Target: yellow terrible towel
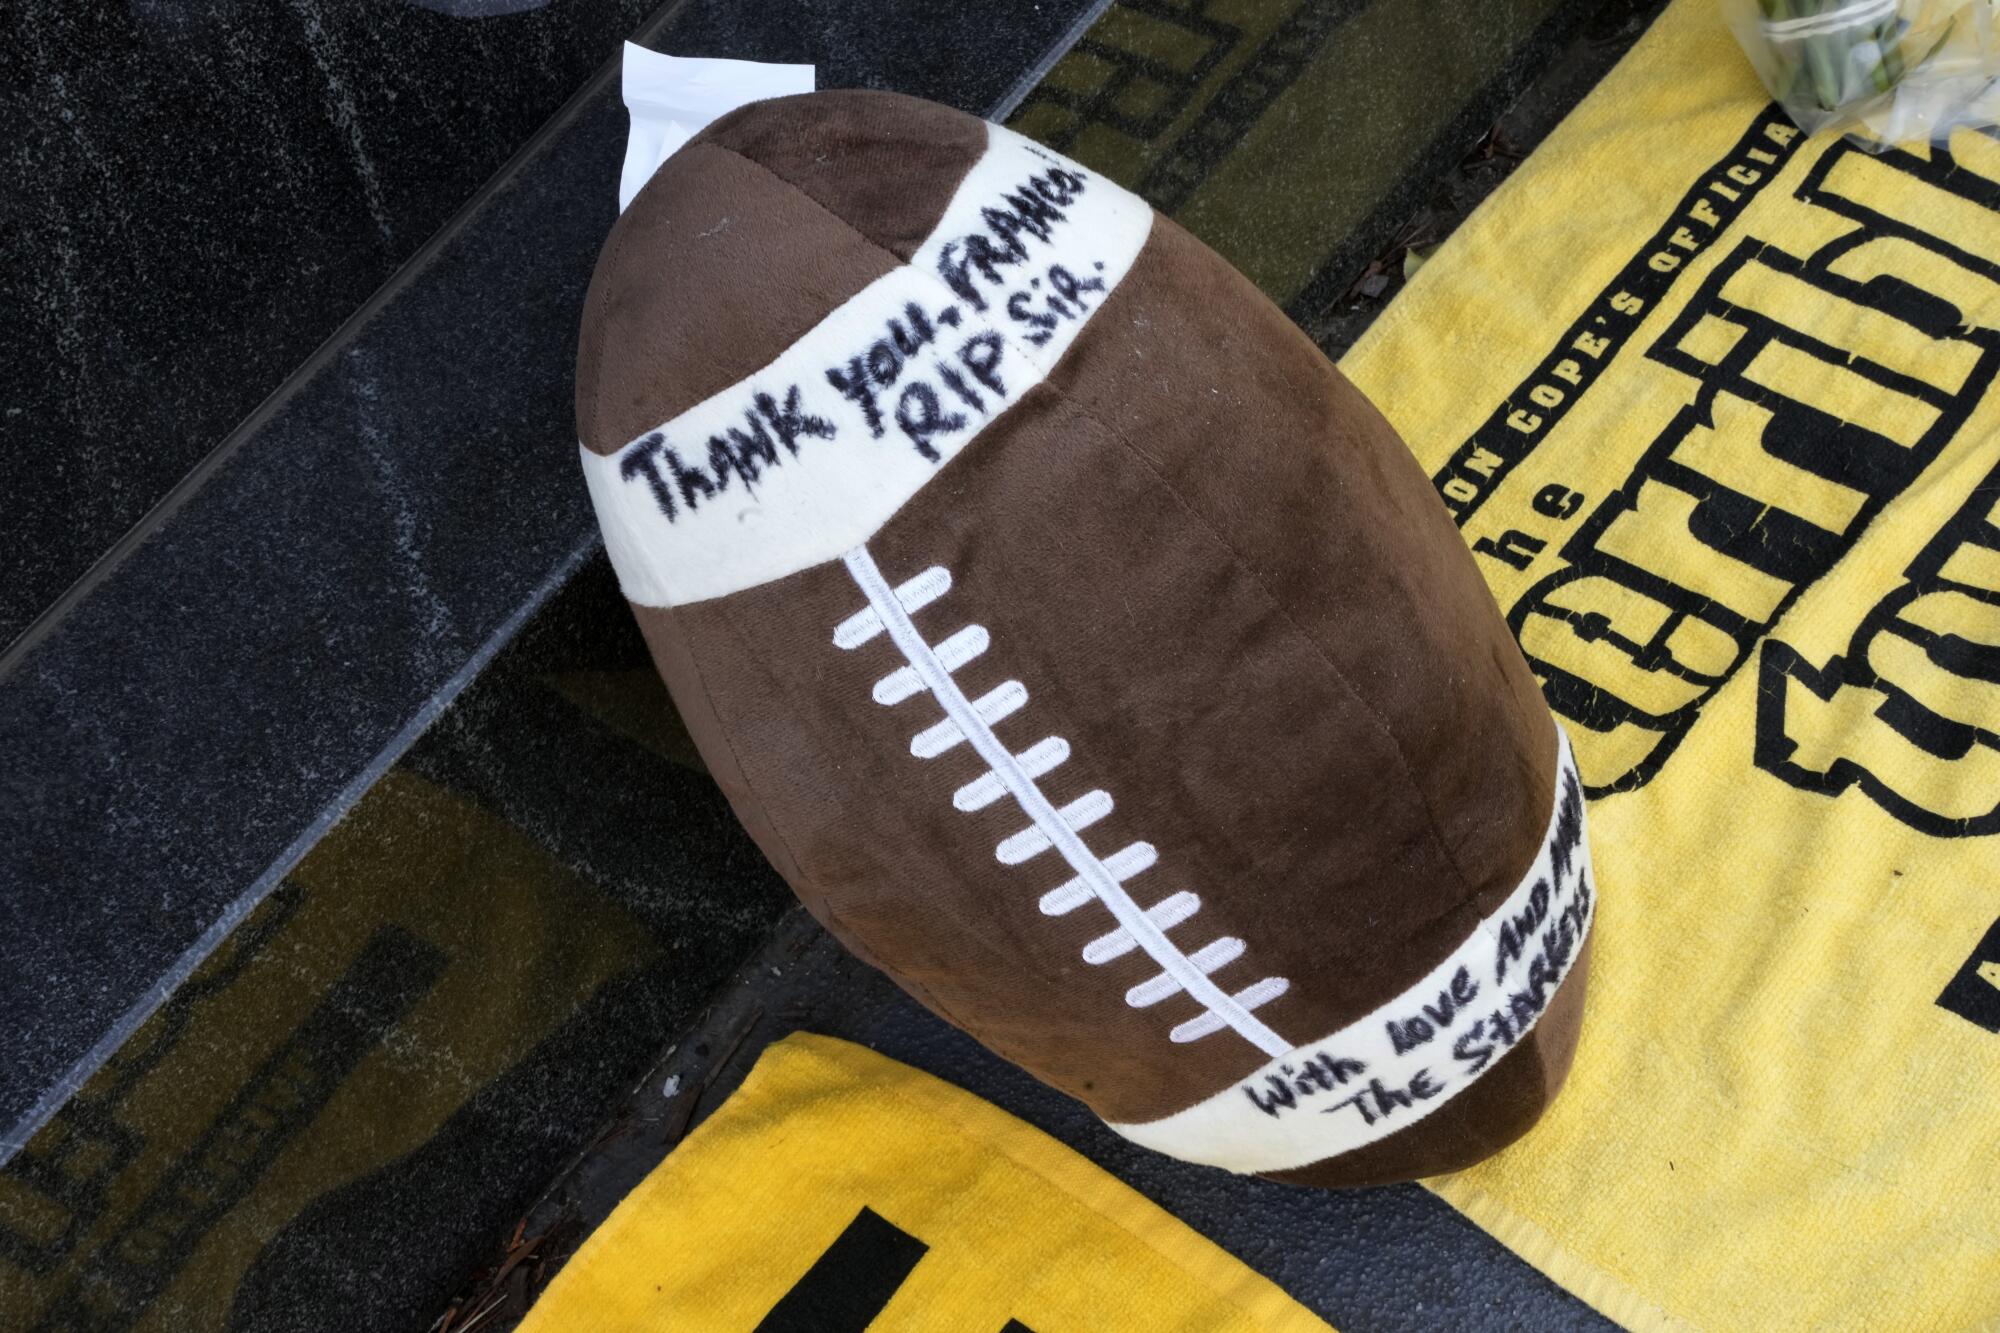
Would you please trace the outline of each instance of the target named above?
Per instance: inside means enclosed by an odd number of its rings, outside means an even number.
[[[1074,1152],[972,1095],[861,1047],[819,1036],[794,1035],[766,1051],[739,1091],[626,1199],[560,1273],[523,1323],[523,1333],[797,1330],[963,1330],[973,1333],[1073,1330],[1328,1333],[1327,1326],[1252,1271]]]
[[[1517,1148],[1434,1187],[1488,1230],[1611,1316],[1636,1327],[1961,1329],[2000,1319],[2000,548],[2000,140],[1962,133],[1945,149],[1871,155],[1841,140],[1803,137],[1769,105],[1709,0],[1677,0],[1628,58],[1419,274],[1344,364],[1430,468],[1570,736],[1591,790],[1602,913],[1581,1048],[1565,1096]]]

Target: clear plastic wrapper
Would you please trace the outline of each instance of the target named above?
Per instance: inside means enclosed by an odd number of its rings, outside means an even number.
[[[665,159],[713,120],[752,101],[815,91],[815,66],[806,64],[779,64],[715,58],[674,57],[626,42],[622,65],[622,93],[631,121],[619,187],[619,208],[622,212]]]
[[[1958,127],[1986,128],[2000,123],[2000,0],[1720,0],[1731,27],[1771,94],[1803,129],[1848,132],[1882,147],[1922,140],[1941,140]]]

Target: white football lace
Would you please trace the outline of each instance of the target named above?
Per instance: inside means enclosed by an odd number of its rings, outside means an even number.
[[[1079,835],[1114,809],[1111,795],[1097,788],[1057,809],[1035,781],[1067,760],[1071,746],[1060,736],[1047,737],[1017,754],[997,739],[992,727],[1025,707],[1029,697],[1026,685],[1011,679],[972,701],[955,684],[952,673],[987,650],[991,637],[983,625],[967,625],[932,646],[917,630],[910,617],[951,590],[950,571],[935,565],[892,589],[864,545],[845,553],[844,562],[868,604],[836,627],[832,641],[845,651],[857,648],[886,631],[908,663],[875,683],[873,698],[888,707],[928,692],[943,709],[944,718],[914,735],[911,754],[926,761],[968,742],[989,770],[957,790],[952,804],[963,812],[979,811],[1010,794],[1030,824],[997,844],[995,856],[1005,866],[1021,865],[1054,848],[1074,875],[1039,898],[1042,913],[1061,917],[1095,898],[1111,912],[1119,928],[1088,943],[1081,953],[1086,962],[1100,966],[1139,948],[1162,970],[1126,991],[1126,1004],[1143,1009],[1183,991],[1203,1006],[1203,1013],[1172,1028],[1173,1042],[1188,1043],[1229,1028],[1270,1056],[1286,1055],[1293,1047],[1254,1016],[1254,1010],[1288,991],[1288,979],[1268,976],[1231,995],[1210,978],[1245,952],[1243,940],[1225,935],[1188,954],[1171,943],[1166,932],[1189,921],[1201,909],[1198,895],[1181,890],[1142,910],[1122,886],[1157,863],[1156,849],[1139,841],[1099,859]]]

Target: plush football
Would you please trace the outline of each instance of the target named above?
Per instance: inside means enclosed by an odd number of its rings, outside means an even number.
[[[1216,255],[1107,179],[1000,127],[908,97],[840,91],[757,103],[719,120],[663,164],[608,237],[587,303],[576,380],[583,468],[621,584],[690,731],[749,832],[825,927],[944,1018],[1092,1108],[1127,1138],[1185,1159],[1319,1185],[1381,1182],[1466,1166],[1522,1134],[1559,1088],[1577,1036],[1593,895],[1580,786],[1566,745],[1441,502],[1392,429],[1275,307]]]

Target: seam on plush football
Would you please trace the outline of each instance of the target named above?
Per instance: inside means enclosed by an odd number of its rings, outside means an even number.
[[[859,229],[855,224],[813,196],[797,183],[780,174],[767,165],[731,146],[712,142],[702,145],[720,152],[728,153],[749,164],[836,222],[870,249],[887,258],[895,269],[912,267],[909,262]]]
[[[1474,901],[1478,891],[1472,887],[1460,863],[1445,839],[1430,800],[1416,780],[1404,747],[1385,717],[1363,696],[1320,644],[1271,592],[1262,575],[1176,487],[1126,437],[1056,383],[1058,362],[1038,387],[1050,390],[1135,458],[1182,509],[1229,553],[1232,560],[1254,583],[1279,617],[1307,646],[1364,714],[1387,739],[1403,779],[1424,813],[1425,823],[1434,845],[1460,886],[1461,898],[1431,920],[1438,920]],[[718,151],[730,153],[757,168],[857,237],[863,244],[904,268],[909,263],[859,230],[854,224],[772,169],[728,145],[709,144]],[[980,433],[985,436],[1006,419],[1004,410]],[[962,452],[967,455],[978,445],[976,440]],[[955,459],[938,470],[940,477]]]
[[[588,448],[607,456],[623,446],[623,441],[604,452],[582,437],[596,437],[601,416],[601,398],[605,374],[606,305],[632,229],[614,224],[610,247],[595,270],[582,326],[591,336],[593,345],[591,349],[589,423],[579,423],[579,436]]]
[[[1082,417],[1096,425],[1124,451],[1136,459],[1183,511],[1229,553],[1232,562],[1248,576],[1279,618],[1304,643],[1356,705],[1387,739],[1403,778],[1425,815],[1425,822],[1436,848],[1459,882],[1464,897],[1430,920],[1437,920],[1476,898],[1478,891],[1471,886],[1461,865],[1443,836],[1429,798],[1418,783],[1399,738],[1387,720],[1355,686],[1317,641],[1270,590],[1259,570],[1207,519],[1127,437],[1055,382],[1054,374],[1037,388],[1048,388]]]

